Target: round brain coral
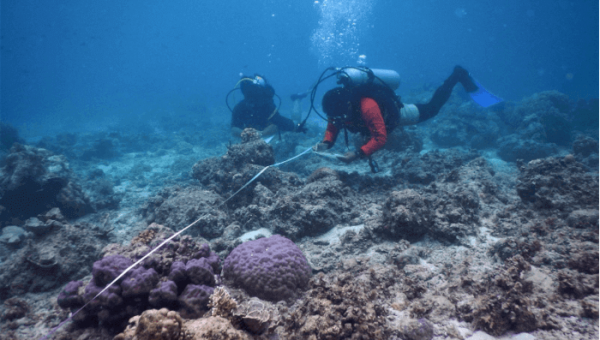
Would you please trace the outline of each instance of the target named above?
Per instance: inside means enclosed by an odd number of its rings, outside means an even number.
[[[290,239],[277,235],[246,242],[235,248],[226,259],[223,266],[223,274],[226,280],[230,281],[236,286],[242,288],[251,295],[270,301],[279,301],[293,296],[296,290],[306,288],[312,271],[303,253]]]

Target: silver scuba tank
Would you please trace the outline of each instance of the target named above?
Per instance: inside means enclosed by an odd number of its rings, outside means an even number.
[[[385,85],[389,86],[392,90],[396,90],[400,84],[400,77],[399,73],[393,70],[381,69],[372,69],[365,67],[348,67],[346,68],[342,68],[338,70],[338,83],[347,86],[353,86],[365,84],[372,82],[381,84],[382,80]]]

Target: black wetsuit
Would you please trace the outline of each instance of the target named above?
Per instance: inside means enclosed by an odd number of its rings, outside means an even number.
[[[472,92],[477,90],[477,86],[473,82],[468,73],[465,69],[459,66],[456,66],[453,72],[435,92],[429,102],[425,104],[415,104],[417,107],[420,113],[418,122],[423,122],[437,115],[443,105],[446,103],[450,96],[455,85],[460,82],[467,92]]]
[[[231,126],[243,129],[250,127],[259,130],[263,130],[272,123],[281,131],[293,131],[295,127],[294,123],[291,119],[281,116],[278,112],[274,114],[276,107],[272,99],[258,100],[254,100],[244,99],[235,106],[233,110]]]

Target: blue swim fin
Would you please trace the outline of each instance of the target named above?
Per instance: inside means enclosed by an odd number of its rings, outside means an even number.
[[[473,81],[478,88],[475,92],[469,92],[469,94],[474,101],[481,106],[485,108],[493,105],[503,101],[503,99],[491,93],[484,88],[481,84],[471,77]]]

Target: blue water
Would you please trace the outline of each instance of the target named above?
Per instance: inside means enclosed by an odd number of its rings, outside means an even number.
[[[428,83],[438,85],[450,73],[455,64],[463,65],[489,90],[506,99],[515,101],[543,90],[559,90],[574,99],[598,97],[598,1],[454,0],[405,1],[393,0],[307,0],[153,1],[5,0],[1,9],[1,120],[17,127],[21,136],[33,138],[65,131],[81,132],[108,129],[121,125],[133,126],[162,117],[183,121],[193,119],[229,122],[227,111],[213,109],[224,107],[225,95],[237,82],[240,73],[265,75],[283,99],[282,109],[290,109],[289,94],[306,90],[327,66],[355,65],[362,54],[368,66],[395,69],[403,76],[399,95]]]

